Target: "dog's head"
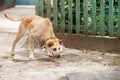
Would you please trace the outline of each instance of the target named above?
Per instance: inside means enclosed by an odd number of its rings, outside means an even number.
[[[60,56],[61,44],[63,44],[64,40],[56,39],[58,38],[54,38],[52,39],[48,39],[46,42],[46,50],[50,52],[53,56],[59,58]]]

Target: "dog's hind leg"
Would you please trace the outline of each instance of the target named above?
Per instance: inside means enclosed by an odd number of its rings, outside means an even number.
[[[29,41],[28,45],[29,51],[29,58],[32,59],[34,58],[34,39],[32,35],[30,34],[29,33],[28,41]]]
[[[20,40],[24,33],[24,29],[23,28],[19,28],[19,30],[15,39],[13,42],[11,51],[11,55],[14,56],[15,47],[18,41]]]

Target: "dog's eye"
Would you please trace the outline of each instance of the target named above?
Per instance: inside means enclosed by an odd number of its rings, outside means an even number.
[[[53,51],[56,51],[56,48],[54,48]]]
[[[59,50],[61,49],[60,47]]]

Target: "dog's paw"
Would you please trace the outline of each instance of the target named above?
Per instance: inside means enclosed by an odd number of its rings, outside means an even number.
[[[49,57],[53,57],[53,55],[48,55]]]
[[[10,55],[13,57],[15,56],[13,55],[15,55],[12,51]]]
[[[29,59],[34,59],[34,55],[29,55]]]

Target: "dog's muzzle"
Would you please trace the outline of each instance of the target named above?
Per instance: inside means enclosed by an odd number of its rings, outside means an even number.
[[[52,52],[52,56],[55,58],[60,58],[62,56],[60,54],[54,55]]]
[[[56,58],[60,58],[62,56],[60,54],[55,56]]]

